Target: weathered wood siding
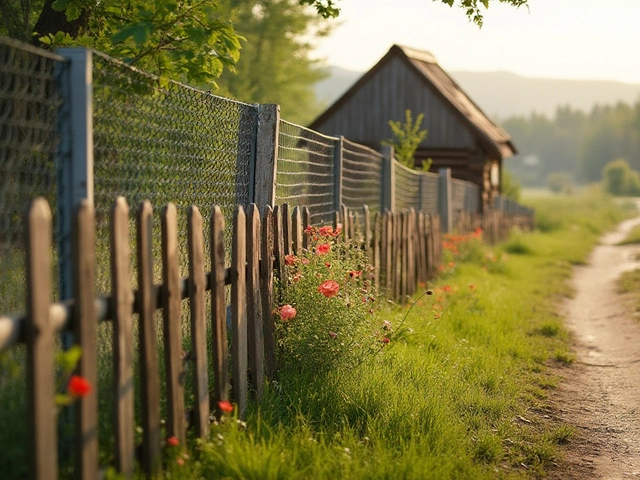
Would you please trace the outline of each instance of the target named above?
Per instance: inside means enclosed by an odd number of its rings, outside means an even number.
[[[450,105],[446,104],[433,87],[429,85],[399,57],[392,57],[376,72],[342,105],[328,118],[320,124],[313,126],[320,132],[331,135],[342,135],[356,142],[374,146],[379,145],[380,140],[392,137],[388,123],[389,119],[404,121],[406,109],[410,109],[414,117],[421,112],[425,116],[421,126],[429,131],[426,140],[421,144],[421,148],[446,149],[450,148],[471,149],[476,148],[476,140],[470,129]]]

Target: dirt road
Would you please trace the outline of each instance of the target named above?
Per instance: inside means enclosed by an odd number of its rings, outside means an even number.
[[[568,328],[575,334],[577,361],[575,365],[562,369],[560,374],[565,378],[551,397],[554,418],[576,426],[575,435],[565,451],[565,458],[551,474],[551,478],[566,479],[589,479],[593,478],[616,479],[640,478],[640,321],[634,314],[634,306],[622,295],[616,293],[615,280],[625,271],[640,267],[640,246],[615,246],[633,226],[640,224],[640,217],[621,224],[616,231],[605,235],[592,253],[588,265],[577,267],[573,279],[576,295],[564,305]]]

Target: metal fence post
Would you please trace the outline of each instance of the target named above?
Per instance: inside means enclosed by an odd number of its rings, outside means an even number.
[[[441,168],[439,171],[439,188],[438,205],[442,231],[444,233],[451,232],[453,219],[452,216],[451,188],[451,169],[447,168]]]
[[[340,135],[337,139],[335,144],[333,160],[334,164],[334,211],[339,212],[341,211],[342,201],[342,158],[344,137]],[[345,225],[346,225],[346,219],[342,219]]]
[[[59,124],[60,137],[58,173],[58,220],[59,290],[60,299],[64,301],[73,297],[71,240],[72,220],[74,213],[83,200],[93,204],[93,119],[92,92],[92,51],[84,48],[62,48],[55,52],[68,60],[68,64],[60,79],[62,102]]]
[[[266,205],[274,206],[276,195],[276,185],[277,163],[279,140],[280,106],[275,104],[259,105],[254,166],[254,186],[250,201],[258,206],[261,213]]]
[[[381,151],[384,157],[383,162],[382,187],[382,200],[383,210],[392,212],[395,211],[395,180],[394,157],[394,150],[392,146],[382,146]]]

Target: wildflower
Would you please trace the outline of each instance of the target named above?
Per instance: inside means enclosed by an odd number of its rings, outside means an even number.
[[[333,231],[332,235],[333,237],[337,237],[341,232],[342,228],[342,224],[339,223]]]
[[[447,293],[450,293],[452,291],[452,287],[450,285],[446,285],[443,287],[443,291]]]
[[[323,237],[328,237],[333,235],[333,228],[334,227],[326,225],[328,226],[323,226],[318,229],[318,234]]]
[[[183,466],[185,462],[184,459],[179,457],[179,458],[176,459],[176,463],[181,466]]]
[[[314,233],[315,229],[313,226],[309,226],[304,229],[304,233],[309,235]]]
[[[454,268],[455,267],[455,263],[451,261],[451,262],[448,263],[448,265],[450,268]]]
[[[292,280],[293,282],[297,282],[303,277],[301,273],[299,272],[298,272],[293,275]]]
[[[475,290],[476,286],[473,284],[469,284],[468,286],[470,290]]]
[[[169,436],[166,441],[167,445],[171,446],[172,447],[176,447],[179,445],[179,441],[176,436]]]
[[[381,340],[382,343],[384,344],[388,344],[390,341],[391,340],[387,337],[383,337]]]
[[[330,245],[328,244],[319,244],[316,248],[316,253],[319,255],[323,255],[329,252],[330,250]]]
[[[332,280],[327,280],[318,286],[318,291],[326,297],[330,298],[335,295],[339,292],[339,285],[336,281]]]
[[[92,388],[91,384],[83,377],[77,375],[73,375],[70,379],[67,386],[68,392],[71,396],[76,397],[83,397],[87,395],[91,392]]]
[[[327,262],[325,262],[325,266],[329,269],[331,268],[331,263]]]
[[[335,338],[337,337],[337,333],[331,331],[330,330],[329,335],[331,338]]]
[[[297,310],[293,307],[292,306],[287,304],[287,305],[282,306],[279,311],[280,316],[283,321],[286,321],[291,319],[295,317],[297,313]]]
[[[224,413],[231,413],[233,410],[233,406],[229,401],[225,400],[218,402],[218,406],[220,410]]]
[[[360,276],[362,272],[360,269],[360,271],[350,270],[348,273],[351,278],[356,278]]]
[[[301,263],[307,265],[305,264],[309,264],[309,262],[310,262],[308,258],[304,258],[304,257],[300,259],[300,261]]]
[[[295,265],[296,259],[295,255],[291,254],[285,256],[285,264],[289,266]]]
[[[383,328],[389,330],[392,328],[392,325],[390,321],[386,320],[384,320],[383,323]]]
[[[434,312],[434,319],[440,319],[442,317],[442,313],[440,312]]]

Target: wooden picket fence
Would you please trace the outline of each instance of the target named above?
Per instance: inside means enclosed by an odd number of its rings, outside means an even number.
[[[92,205],[82,204],[74,219],[73,248],[74,300],[63,303],[52,303],[51,266],[52,214],[46,201],[40,198],[33,201],[26,216],[26,241],[28,297],[26,314],[0,318],[0,352],[18,343],[26,343],[30,431],[33,479],[54,479],[58,477],[57,415],[54,401],[55,389],[54,359],[57,334],[70,330],[83,353],[76,371],[95,386],[97,381],[97,324],[101,321],[113,321],[113,409],[115,469],[129,479],[134,473],[137,460],[145,473],[153,477],[161,471],[162,436],[173,436],[184,443],[187,428],[193,428],[198,438],[209,436],[211,405],[215,411],[220,401],[233,400],[241,418],[245,415],[250,392],[260,399],[265,381],[276,376],[274,325],[274,276],[284,277],[285,255],[298,252],[309,244],[303,230],[310,224],[308,210],[295,207],[290,215],[288,206],[266,207],[261,214],[253,204],[246,211],[238,205],[232,222],[230,266],[225,267],[224,218],[218,206],[212,210],[210,222],[210,251],[204,252],[203,218],[196,206],[188,208],[188,278],[180,277],[177,208],[171,203],[162,209],[162,285],[153,284],[152,232],[153,210],[147,201],[139,206],[136,221],[137,290],[132,289],[129,208],[122,197],[115,200],[110,217],[111,296],[95,297],[95,215]],[[343,223],[342,241],[352,242],[367,251],[379,289],[393,299],[404,301],[434,276],[441,257],[440,218],[412,211],[370,215],[366,206],[361,212],[348,211],[336,212],[334,224]],[[98,477],[98,392],[94,391],[76,401],[74,473],[78,479]],[[134,314],[138,315],[139,354],[142,442],[138,447],[134,440]],[[506,230],[507,220],[497,217],[459,217],[461,230],[491,220],[496,238]],[[186,357],[182,349],[181,308],[184,299],[189,299],[191,350]],[[192,362],[194,408],[185,412],[184,362]],[[159,358],[154,313],[161,308],[163,315],[164,358]],[[225,288],[231,285],[231,342],[228,342]],[[213,387],[209,385],[207,342],[212,342]],[[159,361],[165,365],[165,392],[161,392]],[[166,418],[162,419],[160,404],[163,393],[166,397]],[[205,254],[211,257],[211,272],[205,272]],[[211,311],[206,313],[206,294],[211,298]],[[207,332],[207,314],[211,327]]]

